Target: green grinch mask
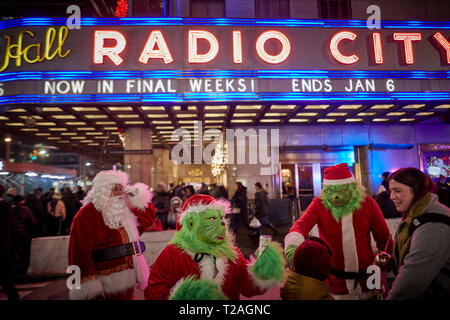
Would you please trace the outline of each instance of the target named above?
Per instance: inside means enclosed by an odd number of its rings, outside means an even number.
[[[210,244],[220,244],[224,242],[225,238],[226,229],[225,224],[223,221],[223,213],[218,210],[208,209],[203,212],[199,213],[199,217],[198,236],[199,240],[205,243]]]
[[[207,209],[201,212],[190,212],[187,216],[183,217],[182,226],[180,230],[176,232],[171,242],[172,243],[184,250],[188,249],[194,253],[205,253],[210,254],[218,258],[225,256],[229,259],[233,261],[235,260],[235,252],[231,243],[229,234],[227,231],[227,227],[223,219],[224,215],[223,210]]]
[[[353,182],[353,183],[337,185],[324,185],[321,196],[322,201],[325,207],[330,210],[332,214],[336,221],[338,221],[344,216],[352,213],[360,208],[361,203],[363,199],[363,191],[357,184]]]

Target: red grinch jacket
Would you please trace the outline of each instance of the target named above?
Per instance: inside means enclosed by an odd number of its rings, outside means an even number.
[[[356,296],[360,298],[369,297],[375,293],[369,291],[366,284],[367,279],[373,272],[366,273],[367,267],[373,264],[375,255],[371,245],[371,232],[378,248],[392,254],[393,242],[389,229],[377,204],[374,199],[366,194],[359,210],[351,214],[344,216],[338,223],[333,217],[330,210],[325,208],[320,198],[315,198],[302,216],[294,223],[285,239],[285,249],[290,245],[299,245],[306,237],[313,227],[317,224],[320,238],[324,240],[330,248],[332,252],[330,263],[332,268],[340,271],[351,272],[361,271],[367,274],[367,277],[360,278],[356,287],[354,280],[345,280],[330,274],[327,282],[330,287],[330,292],[336,295],[347,295]]]
[[[194,253],[185,251],[170,243],[160,254],[152,267],[147,287],[145,290],[145,299],[150,300],[168,300],[181,282],[190,275],[195,275],[197,279],[210,279],[219,282],[221,291],[228,299],[235,300],[239,300],[240,294],[249,297],[265,293],[266,289],[273,285],[272,281],[256,280],[248,269],[250,263],[243,256],[239,249],[235,247],[237,254],[237,258],[235,263],[226,258],[223,258],[215,260],[211,255],[205,255],[197,264],[194,260]]]
[[[105,225],[102,215],[91,202],[80,209],[74,218],[71,229],[69,247],[69,265],[76,265],[80,267],[81,271],[81,290],[70,290],[70,299],[91,299],[101,294],[110,295],[118,293],[134,287],[137,282],[142,282],[142,277],[148,277],[148,265],[143,255],[138,257],[134,256],[128,256],[104,261],[96,263],[92,260],[92,252],[95,250],[117,246],[131,242],[129,233],[123,226],[116,229],[112,229]],[[155,209],[152,203],[148,202],[144,211],[134,207],[130,210],[137,218],[137,229],[140,236],[148,227],[152,225],[155,218]]]

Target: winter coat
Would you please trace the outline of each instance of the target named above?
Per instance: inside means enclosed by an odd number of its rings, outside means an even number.
[[[447,300],[450,296],[450,279],[449,275],[450,267],[450,226],[442,223],[435,222],[431,222],[424,224],[415,230],[412,236],[408,252],[405,256],[401,265],[397,265],[399,260],[398,237],[400,230],[405,227],[407,222],[404,218],[399,225],[397,231],[395,238],[394,253],[395,270],[397,274],[387,299],[397,300],[428,299]],[[435,194],[431,194],[431,199],[421,215],[427,213],[435,213],[450,216],[450,209],[439,203]]]
[[[158,192],[157,194],[156,192],[152,199],[152,202],[156,209],[156,214],[159,215],[164,214],[168,214],[170,206],[170,198],[169,193],[165,192]]]
[[[48,204],[47,202],[47,213],[53,217],[57,218],[61,217],[63,221],[66,219],[66,210],[64,202],[61,200],[57,200],[56,204],[53,208],[52,203],[52,201],[51,200]]]
[[[281,298],[283,300],[334,300],[330,295],[328,286],[325,282],[297,273],[289,269],[286,274],[286,278],[280,290]]]
[[[258,191],[255,194],[255,201],[256,217],[260,217],[267,216],[269,215],[269,211],[268,194],[266,190],[263,189]]]

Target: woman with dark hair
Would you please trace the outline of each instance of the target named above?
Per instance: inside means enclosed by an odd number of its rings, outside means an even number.
[[[396,234],[394,246],[393,261],[394,272],[396,276],[387,299],[450,299],[450,209],[437,202],[437,196],[431,192],[433,188],[433,183],[430,177],[415,168],[403,168],[393,173],[389,179],[389,188],[391,192],[391,197],[397,210],[402,213],[403,217]]]

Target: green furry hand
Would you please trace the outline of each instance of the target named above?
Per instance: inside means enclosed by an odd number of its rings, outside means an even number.
[[[282,281],[284,274],[284,262],[282,250],[279,244],[271,242],[268,247],[261,255],[256,261],[254,265],[249,269],[258,279],[263,280],[273,280]]]
[[[219,284],[207,279],[197,279],[193,276],[187,277],[175,291],[173,295],[169,300],[228,300],[219,290]]]
[[[297,246],[293,245],[291,245],[286,248],[285,253],[286,258],[292,270],[293,266],[293,259],[295,252],[297,248]]]

